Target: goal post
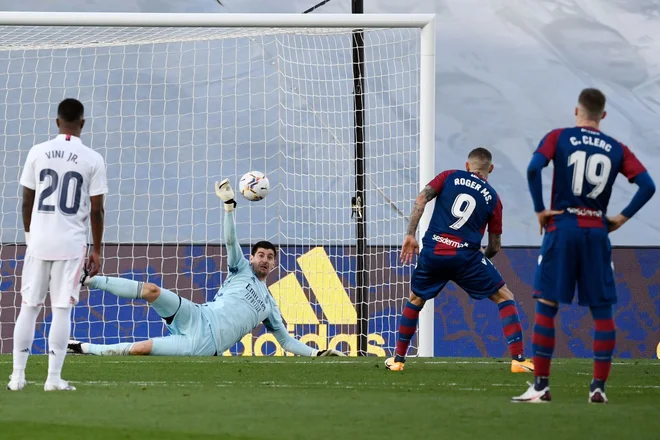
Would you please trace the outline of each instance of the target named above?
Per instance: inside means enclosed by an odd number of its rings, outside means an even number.
[[[220,235],[221,211],[211,193],[213,181],[228,176],[235,182],[248,170],[265,171],[272,184],[271,194],[259,203],[240,202],[237,212],[237,233],[246,253],[257,240],[268,239],[279,246],[280,268],[269,280],[273,294],[280,305],[289,331],[304,341],[340,347],[353,353],[391,354],[395,347],[399,313],[409,292],[409,268],[401,268],[398,257],[414,196],[435,175],[435,18],[429,14],[227,14],[0,12],[0,82],[6,85],[0,104],[6,116],[4,133],[0,135],[3,186],[1,235],[3,274],[0,353],[11,350],[10,327],[16,318],[21,300],[7,297],[20,288],[20,264],[24,250],[18,177],[30,147],[55,135],[54,110],[61,99],[75,96],[87,107],[83,141],[106,158],[110,190],[106,201],[105,274],[156,282],[198,302],[212,298],[222,278],[224,254]],[[94,290],[74,309],[73,337],[105,343],[161,336],[164,330],[157,316],[142,304],[127,302]],[[363,30],[364,91],[362,117],[356,118],[352,56],[353,31]],[[421,312],[415,355],[433,356],[433,301]],[[273,339],[254,333],[235,350],[244,354],[278,352]],[[357,237],[354,198],[360,192],[355,182],[363,180],[364,237]],[[356,124],[362,121],[364,164],[356,168]],[[419,226],[420,237],[429,225],[430,205]],[[363,258],[363,278],[354,267],[357,250]],[[45,344],[45,338],[37,336],[35,344]],[[369,280],[368,286],[359,286],[361,279]]]

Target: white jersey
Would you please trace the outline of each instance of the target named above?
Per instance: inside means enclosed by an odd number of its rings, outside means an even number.
[[[35,190],[35,197],[30,226],[30,238],[27,250],[27,255],[44,260],[67,260],[80,258],[87,244],[87,226],[90,209],[90,197],[108,193],[108,189],[105,164],[102,156],[84,145],[79,138],[62,134],[49,141],[36,145],[29,151],[20,180],[22,186]]]

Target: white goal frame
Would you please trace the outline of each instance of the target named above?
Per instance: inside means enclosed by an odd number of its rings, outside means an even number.
[[[435,14],[246,14],[158,13],[84,13],[40,12],[0,12],[0,26],[66,26],[87,27],[91,26],[120,27],[234,27],[269,28],[347,28],[351,29],[372,28],[421,28],[419,120],[420,144],[419,164],[420,190],[435,176],[435,52]],[[418,339],[418,357],[432,357],[434,353],[434,300],[429,300],[420,315]],[[431,203],[425,211],[419,225],[420,237],[425,233],[428,227],[433,207]]]

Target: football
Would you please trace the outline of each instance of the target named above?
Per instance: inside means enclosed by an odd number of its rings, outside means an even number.
[[[259,201],[266,197],[269,192],[269,180],[262,172],[256,171],[251,171],[244,174],[241,178],[239,184],[239,189],[242,195],[249,201]]]

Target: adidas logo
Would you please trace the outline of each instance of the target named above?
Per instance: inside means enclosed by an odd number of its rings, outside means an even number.
[[[353,325],[357,323],[357,314],[353,304],[323,247],[317,247],[297,258],[297,263],[315,296],[329,324],[340,325]],[[287,324],[297,324],[320,325],[319,320],[294,273],[290,273],[269,287],[269,288],[278,305]]]
[[[311,326],[310,331],[299,338],[302,343],[312,342],[311,346],[321,350],[330,348],[349,349],[347,354],[357,357],[357,335],[354,328],[351,333],[339,333],[346,328],[333,326],[356,326],[357,322],[356,310],[335,269],[324,248],[316,247],[296,259],[297,263],[314,296],[325,319],[321,320],[312,305],[311,299],[307,297],[296,275],[293,271],[268,287],[279,307],[283,318],[287,325],[287,329],[293,336],[295,325]],[[248,356],[252,355],[259,356],[265,355],[263,346],[268,342],[274,343],[276,348],[275,355],[285,355],[272,333],[267,333],[255,338],[249,333],[241,341],[243,355]],[[382,347],[385,341],[379,333],[368,334],[368,353],[383,357],[387,354]],[[335,331],[330,332],[333,336],[328,338],[328,328]],[[226,356],[232,355],[229,350],[222,354]]]

